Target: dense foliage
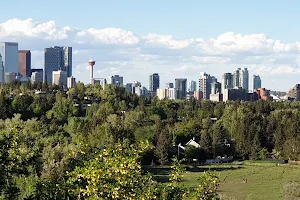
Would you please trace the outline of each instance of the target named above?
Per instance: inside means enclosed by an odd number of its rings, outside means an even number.
[[[135,195],[149,195],[149,200],[151,195],[171,195],[167,187],[173,187],[172,192],[178,187],[178,196],[181,190],[174,179],[170,181],[171,185],[167,186],[156,185],[150,176],[142,175],[141,165],[160,164],[170,164],[172,157],[186,158],[186,162],[192,162],[195,158],[199,161],[214,158],[218,156],[248,159],[263,159],[270,158],[299,160],[300,156],[299,102],[265,102],[267,101],[218,103],[207,101],[177,101],[150,99],[143,99],[126,91],[121,87],[107,86],[103,91],[99,85],[92,87],[79,83],[65,94],[60,87],[41,84],[24,84],[14,83],[10,85],[2,85],[0,91],[0,192],[3,199],[63,199],[77,197],[84,198],[92,196],[124,199],[124,194],[129,195],[128,200]],[[208,195],[214,198],[215,193],[208,194],[206,188],[210,191],[216,191],[217,179],[211,174],[205,174],[207,182],[200,179],[198,191],[199,195]],[[178,143],[183,145],[193,138],[202,148],[187,147],[185,152],[176,152]],[[149,141],[149,148],[138,149],[138,144]],[[48,94],[36,94],[34,89],[45,90]],[[120,157],[117,161],[111,157]],[[131,173],[123,174],[124,170]],[[185,191],[181,195],[188,195]],[[110,185],[112,180],[115,185]]]

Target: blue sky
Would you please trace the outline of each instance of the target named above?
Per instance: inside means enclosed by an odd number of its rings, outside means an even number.
[[[143,1],[139,0],[104,0],[73,1],[69,1],[53,0],[49,1],[31,0],[24,1],[14,0],[1,2],[1,20],[7,20],[11,18],[19,18],[23,19],[32,18],[38,21],[44,21],[55,20],[59,26],[63,26],[68,25],[82,29],[93,28],[117,27],[127,29],[139,34],[145,34],[153,32],[161,34],[172,34],[179,38],[193,37],[197,37],[201,34],[202,37],[213,37],[225,32],[230,31],[244,33],[264,33],[271,37],[280,39],[286,41],[298,40],[300,34],[299,21],[300,14],[299,10],[300,6],[300,1],[294,0],[290,0],[286,2],[281,0],[253,0],[249,1],[233,0],[224,1],[220,0],[211,0],[207,1],[195,0],[186,1],[160,0]]]
[[[236,67],[246,67],[253,69],[253,73],[271,73],[262,76],[263,86],[273,89],[286,90],[297,83],[297,77],[300,72],[299,68],[300,60],[298,56],[299,51],[297,42],[300,36],[299,20],[300,16],[300,1],[292,0],[286,2],[278,0],[253,0],[249,1],[233,0],[211,0],[207,1],[193,0],[188,1],[160,0],[145,1],[137,0],[111,0],[107,1],[97,0],[81,1],[55,0],[47,1],[29,0],[25,1],[12,0],[1,2],[0,24],[9,24],[2,30],[14,30],[12,23],[6,23],[11,19],[18,18],[18,27],[29,18],[33,19],[31,28],[50,21],[54,21],[55,25],[51,26],[55,31],[67,26],[73,27],[77,30],[67,34],[67,39],[44,39],[45,33],[36,33],[23,36],[18,28],[18,33],[2,34],[0,26],[0,40],[18,40],[21,48],[31,48],[36,53],[33,53],[35,65],[42,65],[41,53],[44,49],[38,45],[64,45],[70,43],[78,53],[74,55],[74,66],[81,68],[91,56],[101,60],[102,68],[99,72],[106,76],[114,72],[128,74],[127,81],[132,81],[137,78],[127,71],[141,69],[140,73],[145,71],[147,75],[141,75],[142,82],[147,86],[148,74],[157,71],[161,73],[163,82],[171,81],[180,75],[184,75],[191,79],[197,79],[199,72],[204,70],[220,78],[222,72],[232,71]],[[231,47],[232,52],[226,47],[222,46],[221,49],[216,49],[219,42],[214,42],[214,48],[207,49],[211,44],[205,46],[205,54],[201,49],[201,55],[195,54],[199,41],[186,44],[173,42],[201,38],[209,42],[212,38],[216,40],[219,36],[224,35],[222,41],[229,40],[231,44],[235,38],[239,38],[238,33],[246,37],[237,45],[238,49]],[[90,28],[107,31],[96,31],[92,33],[88,33],[90,37],[98,41],[98,46],[77,44],[72,35]],[[282,85],[278,83],[280,70],[289,72],[289,76]],[[128,32],[132,33],[139,38],[139,42],[134,42],[128,46],[128,41],[125,42],[125,36],[128,40]],[[100,58],[100,54],[107,56],[111,56],[108,64]],[[241,54],[241,49],[246,42],[248,46]],[[286,46],[275,45],[277,39]],[[272,51],[263,46],[273,45]],[[80,80],[87,82],[86,77],[79,77]],[[212,49],[214,61],[210,63]],[[235,36],[229,35],[223,33],[233,32]],[[254,34],[263,34],[258,37],[250,35]],[[127,54],[122,53],[113,54],[124,50]],[[156,34],[155,39],[148,34]],[[25,27],[24,34],[30,30]],[[110,41],[117,38],[118,43]],[[153,62],[153,66],[149,64],[149,59]],[[155,67],[158,62],[161,68]],[[102,49],[98,53],[95,48]],[[178,59],[177,63],[170,62]],[[172,38],[165,38],[166,34]],[[111,36],[102,36],[107,33]],[[34,41],[29,46],[29,41]],[[252,45],[258,45],[257,49]],[[148,60],[144,60],[145,54]],[[78,75],[83,71],[77,71]],[[220,64],[216,61],[221,59]],[[107,28],[114,28],[108,31]],[[151,43],[151,46],[144,45]],[[282,48],[279,52],[278,48]]]

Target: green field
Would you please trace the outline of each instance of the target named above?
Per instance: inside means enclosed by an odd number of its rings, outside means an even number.
[[[221,182],[220,185],[219,192],[225,199],[250,200],[271,200],[284,199],[283,190],[283,186],[287,183],[293,181],[300,182],[300,166],[280,165],[272,163],[245,163],[241,164],[224,164],[194,167],[189,167],[183,178],[183,185],[191,187],[197,186],[197,180],[202,172],[209,169],[216,172],[219,177]],[[169,169],[163,167],[161,168],[153,168],[149,171],[153,174],[155,179],[160,182],[168,182],[168,177]],[[247,184],[242,180],[247,179]]]

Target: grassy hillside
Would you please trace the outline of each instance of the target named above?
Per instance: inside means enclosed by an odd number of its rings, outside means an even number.
[[[219,192],[225,199],[235,199],[240,200],[247,199],[259,200],[274,199],[283,199],[283,186],[287,183],[293,181],[300,182],[300,167],[287,165],[279,165],[272,163],[251,163],[238,164],[229,164],[194,167],[188,168],[187,172],[184,175],[184,179],[183,184],[187,186],[193,187],[197,185],[197,179],[202,172],[209,169],[216,172],[219,177],[221,182]],[[157,181],[164,182],[168,181],[167,173],[169,169],[167,168],[155,168],[148,171],[153,173]],[[247,178],[247,183],[242,180]]]

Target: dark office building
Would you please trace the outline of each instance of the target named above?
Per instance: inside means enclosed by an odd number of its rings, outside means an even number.
[[[179,78],[177,79],[175,79],[175,99],[185,99],[187,95],[187,79]]]
[[[149,92],[152,93],[156,93],[156,92],[160,85],[160,81],[159,74],[157,73],[153,73],[155,74],[151,74],[149,78]]]
[[[31,54],[30,50],[19,50],[18,53],[18,71],[21,76],[26,77],[30,77],[31,75]]]

